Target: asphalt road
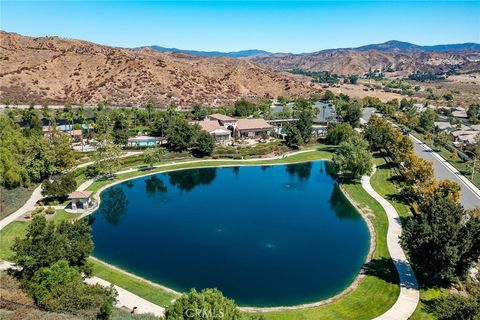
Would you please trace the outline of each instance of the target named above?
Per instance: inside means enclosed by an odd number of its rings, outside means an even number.
[[[444,159],[419,140],[409,135],[414,145],[414,150],[415,154],[429,161],[432,161],[434,166],[435,176],[438,179],[448,179],[458,183],[461,187],[461,197],[460,201],[464,207],[468,209],[480,207],[480,190],[476,187],[454,168]]]

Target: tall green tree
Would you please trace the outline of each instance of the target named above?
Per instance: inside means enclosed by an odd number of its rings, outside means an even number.
[[[354,131],[350,124],[346,123],[333,123],[335,124],[330,124],[327,130],[327,134],[326,139],[327,143],[335,145],[339,144],[347,139],[354,134]]]
[[[420,114],[419,119],[419,126],[423,129],[428,132],[431,132],[434,128],[434,123],[436,119],[437,115],[434,110],[428,109],[426,110]]]
[[[439,193],[435,193],[430,197],[424,198],[418,203],[420,213],[408,220],[402,233],[401,242],[403,247],[408,253],[416,272],[435,279],[453,281],[459,278],[462,279],[474,262],[480,260],[480,221],[477,217],[469,216],[461,205],[449,197],[445,197]]]
[[[201,130],[196,134],[194,145],[196,152],[201,156],[209,156],[213,153],[215,146],[215,139],[212,135],[205,131]]]
[[[54,221],[47,221],[43,215],[36,215],[28,226],[25,237],[16,239],[12,248],[13,254],[13,260],[21,269],[20,273],[22,278],[29,279],[41,268],[47,267],[56,262],[63,259],[68,261],[69,265],[87,274],[91,274],[91,266],[87,260],[93,249],[93,242],[91,236],[91,229],[87,222],[83,220],[78,220],[72,223],[64,221],[57,225]]]
[[[285,142],[289,147],[298,149],[304,142],[303,138],[300,131],[299,130],[296,126],[293,125],[289,125],[285,127],[286,133]]]
[[[340,144],[336,152],[333,156],[333,163],[340,176],[347,179],[357,179],[364,175],[372,173],[373,160],[372,156],[368,149],[368,142],[362,138],[359,134],[354,134]]]
[[[169,146],[172,150],[179,151],[184,151],[188,149],[192,144],[194,140],[194,136],[195,132],[194,128],[183,118],[177,117],[173,118],[171,123],[168,127],[167,132],[167,139]]]
[[[106,174],[112,176],[114,172],[118,170],[121,164],[121,160],[120,158],[122,151],[121,147],[113,142],[109,138],[105,136],[101,136],[99,139],[99,145],[96,151],[94,156],[95,160],[95,165],[97,169],[99,174]]]

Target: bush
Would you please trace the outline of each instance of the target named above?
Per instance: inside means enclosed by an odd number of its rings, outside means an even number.
[[[165,312],[165,320],[194,319],[222,319],[237,320],[244,319],[244,315],[242,313],[237,307],[233,300],[224,297],[220,291],[216,289],[205,289],[198,293],[194,288],[188,294],[184,294],[179,298],[175,302],[172,306],[168,306]]]
[[[99,285],[89,285],[84,283],[80,273],[76,268],[70,266],[66,260],[60,260],[49,267],[45,267],[38,270],[30,280],[26,282],[28,289],[38,306],[48,311],[59,312],[91,311],[97,315],[97,319],[108,319],[113,310],[112,304],[116,295],[116,293],[113,288],[105,288]]]
[[[46,214],[51,215],[55,213],[55,209],[52,207],[48,207],[45,211]]]
[[[51,181],[47,180],[43,182],[42,195],[50,197],[57,199],[62,199],[62,200],[67,198],[68,194],[76,190],[77,185],[74,173],[71,173],[55,178]]]
[[[39,207],[35,208],[32,212],[32,216],[35,216],[41,214],[44,210],[44,208],[42,207]]]
[[[443,297],[436,303],[435,308],[435,314],[439,320],[472,320],[477,319],[480,315],[480,295],[477,294],[477,297],[465,297],[461,295],[457,294],[450,294],[449,296]]]

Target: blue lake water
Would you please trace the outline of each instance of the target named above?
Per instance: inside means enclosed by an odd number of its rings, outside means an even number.
[[[241,305],[264,306],[291,305],[316,301],[333,296],[349,285],[361,268],[369,248],[369,233],[365,222],[343,195],[331,174],[333,170],[329,162],[319,161],[292,165],[191,169],[158,174],[139,178],[110,187],[103,192],[101,205],[93,217],[94,256],[138,275],[180,291],[210,287],[218,288]]]

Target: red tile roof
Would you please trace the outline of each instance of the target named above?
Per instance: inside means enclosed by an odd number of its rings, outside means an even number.
[[[209,116],[210,118],[222,121],[237,121],[237,119],[221,114],[217,113]]]
[[[94,192],[90,191],[75,191],[71,193],[70,193],[68,197],[70,199],[80,199],[89,198],[92,194]]]
[[[261,119],[239,119],[237,123],[237,129],[240,130],[252,130],[259,129],[266,130],[274,128],[264,120],[260,118]]]

